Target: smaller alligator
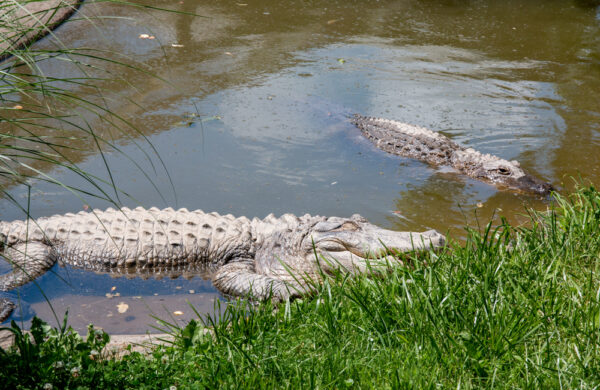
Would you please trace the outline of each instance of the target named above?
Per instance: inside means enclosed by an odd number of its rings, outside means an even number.
[[[355,114],[351,120],[376,147],[391,154],[417,159],[435,166],[448,166],[472,178],[496,185],[501,188],[507,188],[521,192],[535,193],[541,195],[548,195],[553,189],[552,185],[526,173],[522,170],[518,161],[508,161],[489,154],[483,154],[471,148],[466,148],[461,146],[442,134],[425,128],[396,121]]]
[[[151,208],[146,210],[140,207],[132,210],[127,208],[65,214],[25,221],[0,222],[0,252],[12,265],[12,272],[0,275],[0,291],[8,291],[28,283],[48,271],[55,263],[116,276],[167,276],[171,277],[196,275],[211,278],[214,286],[226,295],[246,297],[262,300],[269,298],[278,301],[309,294],[323,274],[339,269],[351,272],[369,272],[387,263],[389,253],[438,248],[444,245],[444,237],[434,230],[418,233],[391,231],[377,227],[358,215],[347,218],[286,214],[278,218],[270,215],[263,219],[240,217],[195,211]],[[7,319],[15,306],[9,299],[0,297],[0,323]]]

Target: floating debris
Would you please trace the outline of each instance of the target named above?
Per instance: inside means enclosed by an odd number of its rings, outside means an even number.
[[[183,121],[179,121],[174,124],[175,126],[186,127],[190,127],[199,121],[202,122],[206,122],[215,120],[219,120],[223,119],[218,115],[215,115],[207,117],[201,118],[200,114],[192,113],[187,113],[183,115],[184,120]]]
[[[117,305],[117,309],[120,314],[121,314],[125,313],[128,310],[129,306],[129,305],[123,302],[121,302]]]

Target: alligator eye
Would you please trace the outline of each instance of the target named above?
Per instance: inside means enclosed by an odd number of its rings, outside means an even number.
[[[510,170],[504,167],[499,167],[498,169],[498,173],[500,173],[502,175],[508,175],[510,174]]]
[[[354,222],[348,221],[346,221],[337,228],[333,230],[336,231],[354,231],[358,230],[358,226]]]
[[[358,230],[358,226],[355,223],[351,222],[344,222],[341,227],[342,231],[343,230],[355,231]]]

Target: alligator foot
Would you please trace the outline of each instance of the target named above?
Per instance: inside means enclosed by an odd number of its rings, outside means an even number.
[[[3,323],[12,313],[15,307],[15,304],[10,300],[6,298],[0,298],[0,323]]]
[[[51,247],[40,242],[21,242],[4,250],[2,254],[5,258],[13,267],[12,271],[6,274],[0,275],[0,291],[8,291],[27,283],[46,272],[54,264],[54,258],[51,254]],[[11,314],[16,306],[11,299],[4,297],[0,297],[0,323],[4,322]]]
[[[18,295],[4,292],[0,292],[0,324],[6,321],[9,319],[17,321],[26,321],[32,318],[35,314],[30,305],[20,299]],[[18,305],[14,303],[18,301]]]
[[[295,297],[301,296],[302,292],[295,289],[286,282],[256,273],[254,266],[254,261],[249,259],[236,259],[231,262],[221,267],[212,278],[214,286],[226,295],[246,297],[250,297],[259,300],[264,300],[270,298],[277,303]]]
[[[52,247],[40,242],[22,242],[5,249],[2,254],[5,258],[11,264],[13,268],[12,272],[6,274],[0,275],[0,291],[8,291],[25,284],[33,280],[47,271],[55,263],[55,258],[52,254]]]

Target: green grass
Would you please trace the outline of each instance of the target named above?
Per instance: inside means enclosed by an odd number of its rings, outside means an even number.
[[[315,297],[282,306],[274,313],[269,303],[253,306],[240,301],[231,305],[217,318],[205,318],[176,331],[177,337],[174,346],[157,348],[149,357],[134,353],[121,360],[99,360],[89,352],[101,348],[105,339],[97,332],[86,340],[68,341],[77,337],[64,328],[62,339],[46,327],[47,339],[33,349],[18,349],[0,354],[1,383],[31,387],[52,383],[55,387],[154,388],[300,388],[595,388],[600,385],[600,281],[598,277],[600,247],[600,194],[593,188],[583,188],[570,196],[556,198],[553,213],[532,213],[530,227],[516,228],[506,225],[480,232],[469,230],[467,243],[461,246],[454,244],[444,253],[433,254],[407,267],[396,267],[383,277],[377,278],[339,276],[327,280]],[[51,370],[58,360],[62,368]],[[204,326],[213,330],[205,335]]]

